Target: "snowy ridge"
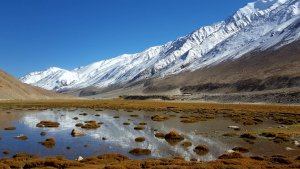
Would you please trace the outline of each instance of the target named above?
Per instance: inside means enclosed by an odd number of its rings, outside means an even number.
[[[174,41],[169,42],[164,45],[152,47],[140,53],[132,54],[125,54],[111,59],[98,62],[79,68],[70,71],[58,68],[53,68],[40,72],[31,73],[21,78],[23,82],[51,90],[66,90],[84,88],[89,86],[104,87],[117,84],[121,85],[132,81],[136,81],[148,78],[162,77],[186,71],[190,71],[207,66],[211,66],[222,62],[228,59],[236,59],[251,51],[264,50],[274,47],[279,47],[300,39],[300,0],[259,0],[256,2],[248,3],[246,6],[240,9],[230,17],[224,21],[215,24],[211,26],[202,27],[188,35],[181,37]]]

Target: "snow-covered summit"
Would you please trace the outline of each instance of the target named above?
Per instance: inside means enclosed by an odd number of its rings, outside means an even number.
[[[114,58],[93,63],[70,71],[58,68],[51,68],[45,71],[31,73],[21,78],[23,82],[48,89],[61,90],[65,90],[82,88],[90,86],[105,87],[116,84],[121,85],[129,82],[136,81],[148,78],[162,77],[186,71],[190,71],[220,63],[228,59],[236,59],[251,51],[258,50],[265,50],[271,47],[282,46],[300,39],[300,0],[259,0],[255,2],[249,3],[244,7],[240,9],[227,19],[210,26],[202,27],[188,35],[184,36],[160,46],[152,47],[140,53],[132,54],[125,54]]]

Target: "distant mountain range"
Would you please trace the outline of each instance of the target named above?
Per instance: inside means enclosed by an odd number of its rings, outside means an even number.
[[[300,33],[300,0],[258,0],[258,1],[250,3],[240,9],[224,21],[219,22],[211,26],[205,26],[185,36],[160,46],[152,47],[140,53],[132,54],[125,54],[111,59],[98,62],[69,71],[64,69],[53,67],[44,71],[34,72],[19,79],[25,83],[60,92],[64,92],[91,89],[96,92],[90,92],[91,96],[101,90],[105,92],[126,87],[141,85],[144,93],[172,90],[178,88],[182,92],[195,90],[188,90],[187,86],[199,86],[211,83],[214,84],[232,84],[240,82],[249,78],[260,80],[259,84],[266,79],[275,76],[287,76],[291,78],[300,74],[298,62],[300,59],[300,54],[297,55],[298,49],[290,50],[294,44],[299,45]],[[285,53],[278,54],[280,49],[284,49]],[[285,56],[289,51],[293,51],[290,56]],[[241,72],[244,67],[246,72]],[[280,66],[276,68],[275,65]]]

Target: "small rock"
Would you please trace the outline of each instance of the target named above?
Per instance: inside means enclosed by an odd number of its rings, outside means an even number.
[[[286,147],[285,149],[288,151],[294,150],[290,147]]]
[[[73,129],[71,132],[71,134],[73,137],[82,136],[86,134],[82,131],[78,129]]]
[[[226,153],[231,153],[235,152],[235,151],[231,149],[232,150],[227,150]]]
[[[228,126],[228,128],[236,130],[240,130],[241,129],[237,126]]]
[[[284,128],[284,129],[288,128],[288,127],[284,125],[281,125],[277,127],[280,128]]]
[[[78,161],[82,161],[84,158],[81,156],[80,156],[75,160]]]
[[[45,136],[46,134],[47,133],[43,131],[40,133],[41,136]]]
[[[8,151],[5,151],[1,152],[5,155],[7,155],[11,153]]]
[[[292,142],[294,145],[299,146],[300,145],[299,141],[296,141],[296,140]]]

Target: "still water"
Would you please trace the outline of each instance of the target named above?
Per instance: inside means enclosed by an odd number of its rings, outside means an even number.
[[[300,154],[299,149],[290,143],[277,144],[265,138],[257,138],[254,144],[250,144],[238,137],[226,137],[222,136],[224,133],[235,132],[227,126],[234,125],[240,126],[242,130],[237,133],[255,130],[263,128],[277,127],[278,125],[271,121],[266,121],[261,124],[253,126],[243,126],[234,122],[230,118],[217,117],[211,120],[188,124],[180,122],[181,113],[169,112],[146,112],[140,111],[132,112],[128,112],[121,110],[109,110],[97,111],[89,109],[79,109],[72,111],[56,109],[41,111],[9,111],[12,113],[0,112],[0,150],[0,158],[9,157],[17,153],[26,153],[37,154],[43,157],[61,155],[71,159],[75,159],[79,156],[85,157],[105,153],[118,153],[126,155],[133,159],[169,157],[181,156],[187,160],[194,158],[204,161],[214,160],[222,154],[236,146],[242,146],[250,148],[250,152],[245,155],[267,155],[282,154],[291,156]],[[193,146],[186,148],[182,147],[180,143],[176,145],[171,145],[163,139],[159,139],[154,136],[157,131],[165,134],[173,130],[184,135],[185,141],[193,142]],[[98,122],[103,122],[100,128],[93,130],[87,130],[76,127],[75,124],[90,120],[94,120]],[[37,128],[36,124],[43,120],[48,120],[61,123],[58,128]],[[134,156],[128,153],[133,148],[146,148],[152,151],[150,156]],[[209,147],[209,153],[203,156],[198,156],[192,149],[199,144],[203,144]],[[54,148],[49,149],[38,143],[50,137],[55,138],[56,144]],[[169,117],[167,121],[160,122],[151,121],[151,115],[159,114]],[[75,128],[77,128],[85,132],[86,136],[76,137],[72,137],[70,133]],[[146,123],[144,130],[133,130],[141,121]],[[28,140],[22,141],[14,138],[20,135],[28,136]],[[137,137],[145,137],[145,141],[139,143],[134,140]],[[1,129],[12,126],[16,127],[16,130],[8,131]],[[47,132],[46,136],[39,135],[42,131]],[[285,147],[292,147],[294,150],[287,151]],[[9,155],[2,154],[3,151],[10,151]],[[124,122],[129,122],[131,125],[123,125]],[[78,120],[74,120],[73,117],[78,117]],[[138,117],[133,117],[130,115],[138,115]],[[87,112],[86,116],[80,115]],[[70,146],[70,149],[65,148]],[[97,114],[101,116],[94,116]]]

